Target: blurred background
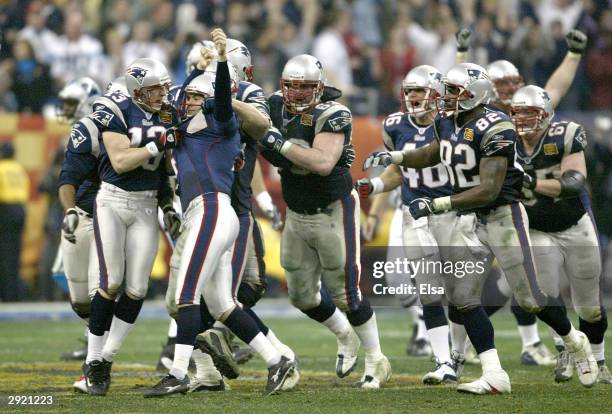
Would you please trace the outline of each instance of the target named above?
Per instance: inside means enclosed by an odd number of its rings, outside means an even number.
[[[342,89],[345,101],[355,116],[353,138],[358,154],[353,173],[355,180],[361,176],[360,160],[382,144],[380,122],[384,115],[399,110],[400,81],[413,66],[430,63],[444,73],[455,63],[455,31],[466,26],[474,31],[468,60],[486,66],[488,62],[507,58],[517,66],[526,82],[543,86],[567,53],[564,35],[574,27],[588,34],[589,42],[571,89],[557,109],[557,115],[582,123],[588,131],[587,160],[594,207],[604,251],[610,251],[608,240],[612,232],[612,121],[612,81],[612,0],[456,0],[438,1],[416,0],[231,0],[80,0],[0,0],[0,182],[18,182],[23,194],[12,194],[11,204],[22,203],[26,214],[22,217],[2,208],[8,197],[0,193],[0,279],[16,281],[0,293],[1,300],[64,300],[65,294],[51,277],[63,214],[57,199],[56,183],[70,126],[54,121],[56,94],[68,81],[88,75],[104,87],[138,57],[154,57],[167,64],[176,85],[185,80],[185,57],[194,42],[208,38],[211,29],[218,26],[248,46],[253,58],[255,80],[269,95],[276,90],[281,71],[288,58],[301,53],[312,53],[323,63],[328,83]],[[282,272],[278,257],[280,235],[262,219],[267,247],[267,263],[273,286],[282,287]],[[171,251],[164,241],[154,269],[150,296],[164,294],[168,259]],[[284,213],[278,176],[263,162],[269,192]],[[22,229],[21,247],[15,255],[15,240],[1,236]],[[612,275],[612,253],[604,254],[606,274]],[[387,229],[383,228],[374,244],[385,245]],[[20,262],[18,275],[6,273],[16,261]]]

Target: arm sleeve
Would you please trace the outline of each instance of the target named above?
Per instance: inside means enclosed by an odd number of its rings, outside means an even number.
[[[92,154],[75,153],[69,150],[65,154],[65,158],[59,178],[58,185],[70,184],[77,188],[88,178],[91,178],[95,173],[97,169],[97,160]]]
[[[231,103],[231,83],[227,60],[226,62],[217,62],[217,70],[215,78],[215,88],[214,95],[215,103],[213,115],[216,120],[222,123],[230,120],[233,115],[233,111]]]

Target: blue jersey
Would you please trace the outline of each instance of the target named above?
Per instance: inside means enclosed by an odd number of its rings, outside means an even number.
[[[479,167],[481,159],[487,157],[505,157],[507,161],[507,168],[503,185],[497,198],[489,205],[474,209],[474,211],[484,213],[496,207],[518,201],[522,190],[523,172],[516,158],[516,149],[517,135],[514,125],[507,114],[490,107],[482,107],[479,114],[462,126],[457,126],[455,116],[447,118],[436,117],[434,124],[434,131],[440,144],[440,157],[450,173],[450,179],[455,193],[460,193],[480,184],[480,172]]]
[[[69,137],[63,163],[58,185],[61,186],[67,184],[74,186],[76,190],[76,206],[93,215],[93,206],[99,186],[99,181],[97,172],[98,168],[98,160],[100,155],[102,143],[101,135],[95,123],[88,117],[84,117],[74,124]]]
[[[452,188],[446,167],[441,163],[435,166],[418,169],[400,166],[402,173],[401,197],[403,204],[407,205],[416,198],[425,197],[433,198],[452,195]],[[387,150],[392,151],[414,150],[430,144],[435,141],[433,125],[425,126],[419,126],[408,113],[398,112],[387,116],[383,122],[383,141]]]
[[[194,117],[179,126],[178,130],[181,135],[180,144],[174,149],[173,154],[178,172],[178,182],[182,209],[185,211],[192,200],[199,195],[212,192],[221,192],[230,195],[234,177],[233,164],[240,151],[240,135],[238,131],[238,123],[234,115],[226,122],[220,122],[215,119],[212,112],[206,114],[201,110]]]
[[[243,168],[235,173],[234,183],[232,187],[231,196],[232,205],[238,216],[251,211],[252,193],[251,183],[258,154],[257,141],[249,136],[241,128],[240,132],[241,140],[241,149],[244,155],[244,164]],[[263,91],[259,86],[249,82],[241,81],[238,86],[238,90],[236,95],[236,99],[243,102],[251,104],[255,107],[269,119],[269,109],[267,100]]]
[[[165,107],[158,113],[149,113],[142,109],[127,96],[118,91],[114,91],[99,98],[94,102],[94,111],[90,116],[97,124],[101,132],[113,132],[125,135],[130,139],[130,147],[143,147],[178,121],[176,112],[170,107]],[[113,168],[108,155],[102,145],[99,174],[101,180],[114,185],[126,191],[167,190],[167,174],[162,159],[164,155],[163,153],[151,158],[147,163],[130,171],[119,174]]]
[[[521,140],[517,144],[517,155],[521,164],[532,166],[538,179],[559,179],[561,175],[561,163],[564,156],[575,153],[582,152],[586,146],[586,136],[584,128],[577,123],[564,121],[552,123],[542,137],[531,154],[526,153]],[[585,201],[590,204],[586,188],[580,196],[569,198],[558,198],[550,197],[527,189],[523,190],[524,203],[529,219],[530,228],[545,232],[555,232],[562,231],[576,224],[586,212]]]

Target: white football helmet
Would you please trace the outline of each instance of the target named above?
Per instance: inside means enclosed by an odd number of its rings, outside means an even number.
[[[401,101],[404,107],[405,111],[412,115],[419,115],[428,113],[436,109],[436,102],[444,93],[444,86],[442,83],[442,75],[437,69],[432,66],[426,65],[421,65],[410,70],[403,80],[402,84]],[[425,90],[425,95],[420,99],[415,99],[410,97],[411,90]]]
[[[238,73],[238,76],[241,81],[247,81],[251,82],[253,79],[253,66],[251,62],[251,55],[249,49],[241,42],[235,39],[227,38],[226,52],[228,60],[234,65]]]
[[[186,74],[188,76],[194,70],[200,59],[201,54],[200,52],[201,48],[206,48],[216,57],[217,54],[215,46],[213,42],[209,40],[202,40],[202,41],[195,42],[187,55],[185,64]]]
[[[192,116],[196,111],[194,113],[190,113],[190,109],[188,103],[188,95],[195,94],[203,96],[205,98],[212,97],[214,93],[215,74],[210,72],[206,72],[196,77],[185,87],[183,99],[179,106],[179,111],[182,117],[187,116]]]
[[[506,60],[497,60],[488,65],[487,70],[488,73],[492,82],[496,100],[505,105],[510,105],[513,94],[519,89],[524,86],[524,81],[515,65]]]
[[[81,77],[69,83],[60,91],[58,95],[60,103],[56,108],[57,118],[65,122],[73,122],[91,113],[94,100],[101,95],[101,90],[96,82],[92,79],[88,77]]]
[[[166,68],[160,61],[150,58],[140,58],[129,65],[125,73],[125,79],[127,90],[133,101],[144,109],[149,112],[159,112],[163,104],[168,104],[168,95],[171,82],[170,77]],[[160,87],[162,90],[154,91]]]
[[[127,96],[129,96],[128,90],[126,85],[125,76],[119,76],[113,80],[108,84],[106,89],[106,93],[109,93],[117,91]]]
[[[512,98],[511,103],[512,119],[520,136],[547,129],[554,115],[554,109],[552,101],[548,93],[543,88],[533,85],[529,85],[521,88],[515,92]]]
[[[231,84],[231,89],[232,97],[235,97],[238,89],[238,85],[240,81],[239,76],[236,69],[232,63],[228,59],[228,68],[230,76]],[[218,61],[214,60],[204,69],[204,73],[208,73],[212,74],[213,78],[213,83],[216,75]]]
[[[324,89],[323,69],[321,64],[318,59],[311,55],[303,54],[291,58],[285,65],[281,76],[280,85],[285,107],[289,113],[300,113],[309,111],[319,103]]]
[[[442,117],[449,116],[470,110],[482,104],[487,102],[492,92],[492,87],[489,76],[485,69],[480,66],[473,63],[461,63],[453,66],[447,73],[443,80],[445,87],[445,93],[438,101],[438,111]]]

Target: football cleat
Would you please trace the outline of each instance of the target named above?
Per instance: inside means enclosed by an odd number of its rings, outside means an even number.
[[[164,377],[152,388],[144,392],[144,398],[158,397],[162,397],[174,394],[181,393],[183,394],[189,391],[189,379],[187,375],[181,380],[177,378],[170,374],[169,374]]]
[[[465,364],[465,359],[463,355],[455,351],[451,352],[451,358],[455,372],[457,380],[457,382],[459,381],[463,373]]]
[[[566,344],[566,348],[570,353],[573,359],[580,383],[587,388],[592,387],[597,381],[599,370],[597,363],[592,353],[589,341],[585,334],[578,330],[578,334],[580,338],[576,343],[570,343]]]
[[[110,371],[111,373],[112,363],[103,359],[102,361],[96,360],[92,361],[88,364],[83,364],[87,393],[90,395],[105,396],[110,386],[111,380]]]
[[[522,364],[525,365],[550,366],[556,366],[556,360],[554,356],[542,342],[538,342],[531,345],[526,346],[523,351],[520,358]]]
[[[457,392],[481,395],[490,394],[506,394],[511,392],[511,386],[508,374],[502,369],[485,373],[478,379],[472,382],[458,385]]]
[[[195,345],[204,352],[210,355],[216,368],[220,371],[222,375],[230,379],[234,379],[238,377],[240,373],[238,366],[234,358],[230,343],[225,330],[214,328],[212,328],[196,336]]]
[[[365,371],[361,380],[357,382],[356,386],[363,389],[379,389],[388,382],[392,375],[391,366],[387,358],[383,355],[381,358],[375,361],[369,361],[366,356]]]
[[[287,377],[282,387],[281,388],[282,391],[285,391],[290,390],[296,387],[299,381],[300,377],[300,373],[298,367],[298,363],[297,359],[293,361],[291,361],[295,363],[295,368]]]
[[[603,363],[599,364],[599,372],[598,383],[603,384],[612,384],[612,376],[608,368],[605,364],[606,363]]]
[[[85,375],[80,375],[82,376],[78,380],[73,383],[73,388],[74,392],[87,394],[87,388],[86,379]]]
[[[238,344],[234,342],[231,345],[232,350],[234,359],[236,363],[240,365],[244,364],[250,360],[254,356],[254,352],[251,347],[247,346],[242,347]]]
[[[440,363],[439,361],[436,361],[436,366],[435,370],[424,375],[422,380],[424,384],[428,385],[451,384],[455,384],[458,380],[457,375],[454,364],[448,361]]]
[[[68,352],[62,354],[60,358],[63,361],[84,361],[87,355],[87,346],[84,346],[84,347]]]
[[[573,358],[567,350],[563,350],[558,354],[556,365],[554,370],[555,378],[555,382],[559,383],[564,382],[571,380],[573,373],[574,366],[573,362]]]
[[[268,381],[263,394],[265,396],[273,395],[274,394],[281,390],[288,376],[292,374],[295,369],[295,362],[288,359],[284,356],[281,356],[281,360],[276,364],[268,368]]]
[[[223,379],[217,380],[210,380],[200,379],[196,377],[194,380],[189,383],[189,393],[196,392],[213,392],[229,390],[229,386],[224,383]]]
[[[351,328],[345,336],[337,336],[337,341],[338,349],[336,361],[336,373],[339,378],[343,378],[349,375],[353,370],[357,362],[358,356],[358,351],[360,346],[360,342],[359,338],[352,328]]]
[[[169,343],[165,345],[164,344],[156,368],[157,371],[161,371],[165,372],[169,371],[172,367],[174,355],[175,343]]]
[[[465,364],[474,365],[480,365],[480,360],[469,338],[466,342],[464,361]]]

